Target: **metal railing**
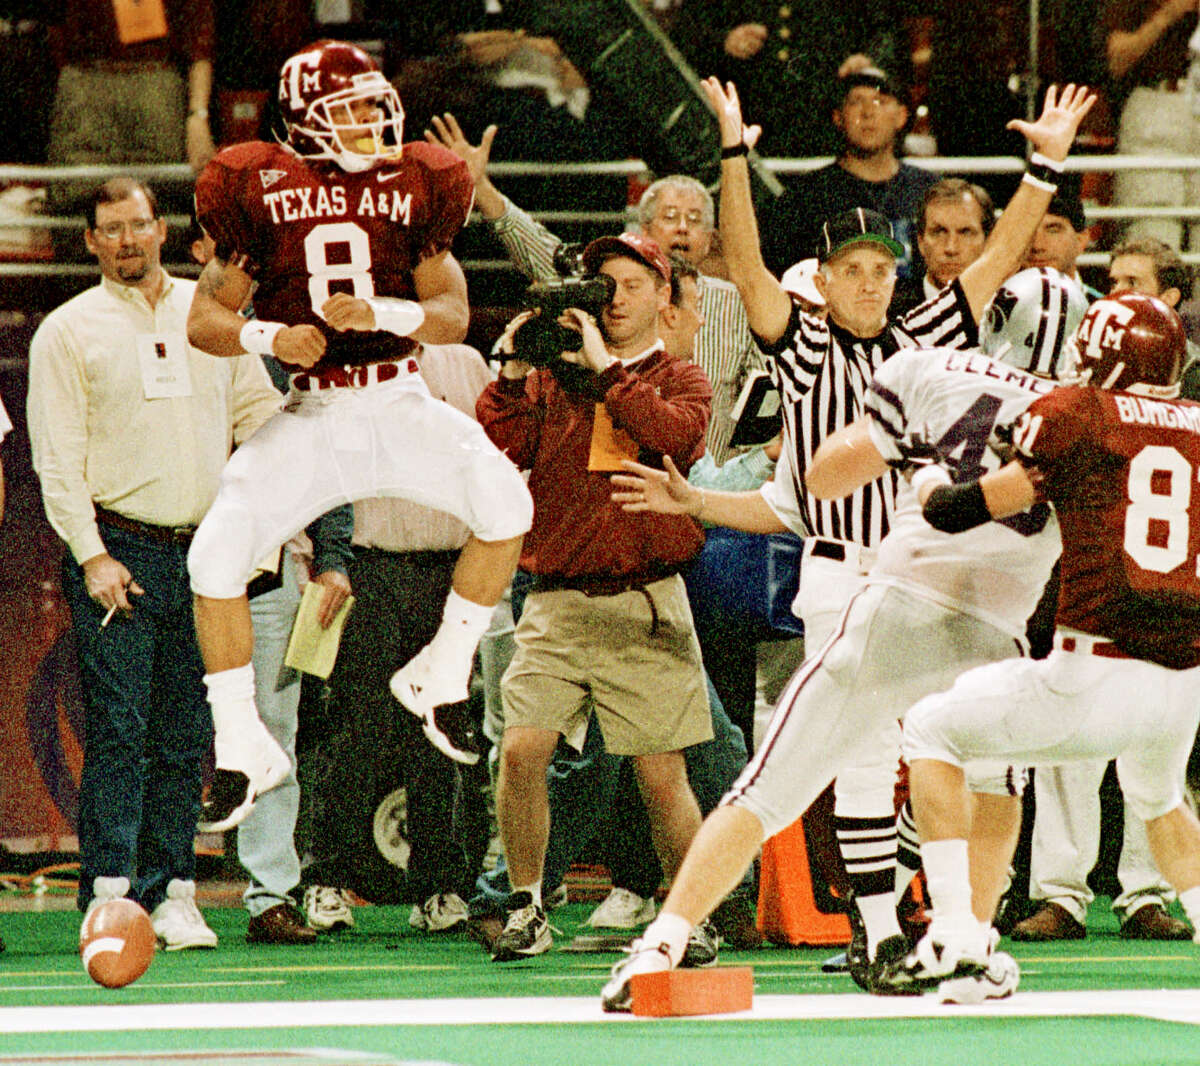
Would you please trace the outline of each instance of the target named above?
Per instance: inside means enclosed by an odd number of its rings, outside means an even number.
[[[186,164],[123,166],[52,166],[0,164],[0,186],[22,184],[43,187],[62,182],[100,181],[125,173],[162,187],[186,188],[195,178]],[[531,177],[593,177],[604,180],[626,180],[647,175],[647,167],[639,159],[601,162],[553,163],[499,162],[492,165],[488,173],[496,179]],[[1068,173],[1114,173],[1125,171],[1200,171],[1200,156],[1116,155],[1075,155],[1065,162]],[[916,156],[905,159],[910,164],[940,174],[974,176],[1016,174],[1024,171],[1024,161],[1016,157],[978,157]],[[1115,222],[1145,219],[1200,220],[1200,205],[1171,206],[1103,205],[1084,202],[1085,215],[1089,222]],[[94,277],[98,271],[93,263],[14,259],[0,262],[0,277]],[[630,221],[630,210],[533,210],[533,216],[548,225],[622,226]],[[0,240],[6,232],[43,230],[82,232],[87,222],[82,215],[29,214],[0,219]],[[802,174],[830,164],[833,157],[764,160],[768,169],[781,174]],[[514,270],[510,260],[500,258],[463,258],[464,269],[486,273]],[[1089,252],[1078,259],[1082,267],[1105,265],[1108,257],[1105,252]],[[196,274],[195,265],[185,262],[167,263],[172,271],[181,275]],[[165,214],[168,224],[178,231],[189,224],[187,215]],[[1183,253],[1184,262],[1200,265],[1200,250]],[[470,225],[481,225],[480,216],[474,215]]]

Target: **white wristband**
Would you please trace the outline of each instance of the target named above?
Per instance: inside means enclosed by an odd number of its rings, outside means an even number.
[[[273,345],[276,335],[286,327],[283,323],[255,320],[249,320],[242,326],[239,337],[241,345],[245,352],[263,355],[273,355]]]
[[[1064,172],[1065,161],[1051,159],[1038,152],[1033,152],[1029,160],[1030,164],[1037,166],[1043,166],[1059,174]]]
[[[401,336],[408,336],[420,328],[425,319],[425,313],[421,304],[414,301],[388,297],[370,297],[365,300],[375,314],[376,328]]]
[[[952,480],[948,472],[941,466],[934,464],[930,464],[921,467],[912,475],[911,484],[919,496],[923,487],[927,485],[933,487],[952,484]]]

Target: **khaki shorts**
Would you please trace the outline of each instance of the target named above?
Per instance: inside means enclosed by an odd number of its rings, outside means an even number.
[[[636,589],[609,596],[590,596],[570,588],[529,594],[515,634],[518,649],[501,682],[506,726],[555,730],[574,742],[581,740],[590,713],[596,714],[608,752],[618,755],[639,755],[675,751],[712,738],[711,715],[700,652],[682,578],[673,576]]]

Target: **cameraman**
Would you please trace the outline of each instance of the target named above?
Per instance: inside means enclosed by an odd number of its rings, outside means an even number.
[[[609,476],[626,456],[661,465],[664,453],[686,469],[701,455],[712,390],[700,367],[666,355],[657,322],[670,297],[671,268],[661,248],[649,238],[629,233],[593,241],[584,251],[585,269],[612,277],[617,288],[598,325],[589,315],[572,308],[563,318],[582,334],[581,350],[562,352],[561,361],[583,369],[577,376],[564,374],[561,365],[537,370],[521,359],[509,360],[478,401],[477,414],[488,435],[520,468],[529,470],[536,517],[523,547],[521,566],[535,578],[516,632],[518,650],[503,680],[505,728],[501,749],[497,812],[514,892],[506,927],[493,946],[493,959],[504,961],[541,954],[552,942],[540,899],[549,817],[545,774],[561,735],[578,745],[593,709],[610,753],[632,756],[662,867],[672,877],[700,822],[696,803],[687,782],[682,749],[712,736],[702,664],[680,571],[699,549],[704,536],[695,522],[675,516],[629,515],[611,502]],[[508,344],[528,315],[522,315],[505,331]]]

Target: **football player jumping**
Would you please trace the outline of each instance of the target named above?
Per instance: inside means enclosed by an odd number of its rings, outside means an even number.
[[[479,756],[448,724],[442,709],[465,699],[475,647],[511,577],[533,512],[529,494],[514,467],[470,418],[431,397],[418,372],[422,343],[460,342],[469,324],[466,279],[449,249],[472,207],[473,187],[464,164],[448,151],[421,141],[402,144],[403,112],[399,96],[366,53],[349,43],[322,40],[293,55],[283,66],[277,95],[287,139],[282,143],[249,142],[225,148],[206,166],[196,185],[197,218],[215,242],[215,255],[202,272],[188,321],[189,341],[214,355],[271,354],[294,370],[288,402],[227,464],[217,498],[195,536],[188,564],[216,734],[217,771],[200,823],[210,831],[232,827],[248,814],[256,795],[276,785],[287,770],[287,757],[262,727],[253,703],[252,634],[245,584],[257,561],[335,504],[376,496],[398,496],[458,516],[472,532],[459,558],[441,627],[429,645],[393,675],[392,693],[421,720],[428,738],[451,758],[473,763]],[[252,290],[257,319],[239,314]]]
[[[987,936],[971,913],[965,838],[969,824],[961,767],[975,758],[1015,760],[1035,766],[1114,757],[1126,801],[1145,822],[1155,862],[1176,891],[1193,927],[1200,927],[1200,824],[1182,799],[1181,784],[1200,718],[1200,578],[1196,561],[1200,546],[1200,404],[1176,399],[1185,350],[1185,330],[1178,316],[1154,296],[1124,293],[1092,304],[1077,333],[1077,384],[1036,399],[1014,426],[1015,461],[974,481],[922,487],[924,514],[934,527],[954,533],[1020,512],[1042,500],[1053,503],[1061,524],[1063,553],[1054,650],[1047,659],[982,666],[963,674],[949,691],[922,700],[908,712],[903,743],[934,913],[928,932],[909,956],[890,965],[880,980],[894,990],[917,989],[977,971],[986,963]]]

